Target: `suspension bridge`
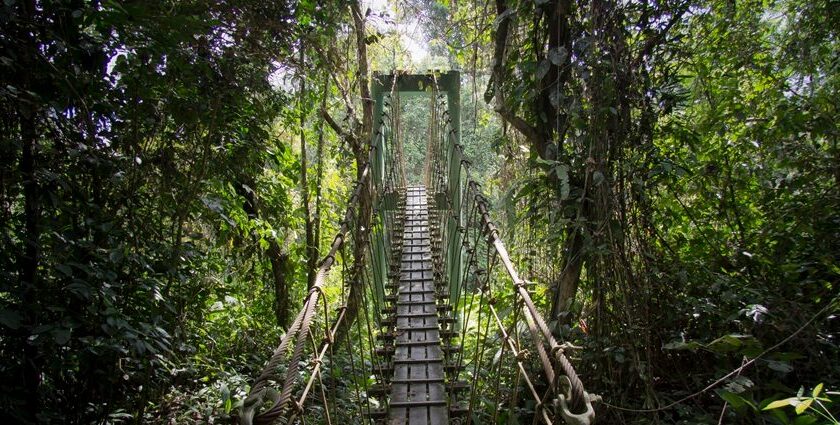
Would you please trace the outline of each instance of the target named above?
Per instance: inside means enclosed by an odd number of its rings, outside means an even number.
[[[540,423],[593,424],[595,416],[592,404],[598,398],[588,393],[564,352],[569,347],[557,341],[531,297],[531,285],[520,277],[490,216],[489,205],[478,184],[470,178],[470,166],[460,143],[460,73],[435,71],[424,74],[375,74],[371,85],[375,125],[369,148],[369,161],[359,173],[339,229],[296,318],[251,387],[237,418],[240,424],[309,423],[465,424],[476,423]],[[400,96],[426,96],[429,100],[429,130],[422,185],[408,186],[402,154]]]

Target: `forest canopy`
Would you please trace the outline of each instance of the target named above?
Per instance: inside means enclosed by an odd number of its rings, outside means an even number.
[[[381,74],[460,70],[460,142],[473,179],[483,189],[494,221],[553,336],[567,344],[567,353],[589,391],[602,397],[594,404],[599,423],[722,423],[789,424],[838,423],[840,308],[840,4],[837,0],[697,1],[535,0],[203,1],[6,0],[0,7],[0,358],[3,423],[216,423],[232,421],[278,342],[289,330],[351,208],[359,208],[348,237],[358,242],[379,228],[371,188],[353,186],[363,176],[379,127],[371,80]],[[398,116],[401,163],[411,185],[424,181],[434,129],[434,97],[392,97],[386,113]],[[362,243],[335,260],[342,274],[326,278],[324,296],[337,308],[343,284],[360,280],[366,251]],[[495,406],[515,413],[491,418],[504,424],[535,416],[536,406],[515,403],[522,381],[498,378]],[[352,355],[341,355],[329,362],[331,385],[353,387],[371,376],[349,372]],[[505,321],[513,321],[520,305],[504,297],[494,300]],[[370,310],[350,303],[344,335]],[[348,389],[336,403],[352,412],[359,396]],[[499,347],[488,347],[485,360],[492,361]]]

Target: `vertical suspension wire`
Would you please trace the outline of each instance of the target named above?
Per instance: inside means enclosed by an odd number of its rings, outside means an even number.
[[[318,354],[314,356],[314,360],[317,370],[313,373],[317,373],[325,415],[327,416],[328,425],[331,425],[330,403],[328,401],[325,386],[322,378],[324,369],[323,360],[325,352],[323,349],[315,349],[315,341],[313,336],[313,354]],[[329,315],[329,310],[326,297],[322,297],[323,305],[325,339],[322,345],[329,344],[329,349],[332,348],[333,335],[329,325],[331,323]],[[305,403],[305,395],[303,395],[299,404]],[[336,322],[340,321],[342,317],[337,317]],[[335,405],[335,397],[332,401]],[[332,363],[330,367],[332,370]]]
[[[334,339],[335,335],[332,334],[330,339],[332,342],[329,347],[328,359],[330,367],[330,384],[331,398],[333,402],[332,406],[333,410],[332,415],[338,419],[337,412],[337,385],[338,377],[336,374],[337,367],[335,361],[335,343]],[[344,311],[339,307],[338,315],[343,315]],[[330,409],[328,405],[326,409]]]
[[[403,129],[401,117],[402,113],[402,104],[399,91],[392,86],[392,90],[390,95],[391,101],[391,113],[390,117],[392,130],[391,132],[390,143],[387,144],[390,155],[390,162],[388,168],[390,183],[388,190],[393,192],[399,187],[404,187],[403,178],[398,175],[399,164],[401,160],[401,142],[404,130]],[[392,84],[396,84],[397,76],[395,76]]]
[[[360,418],[364,416],[361,405],[362,400],[357,378],[358,374],[355,363],[353,346],[350,339],[350,333],[348,330],[345,334],[352,374],[353,374],[353,382],[357,403],[353,403],[357,408]],[[347,259],[346,250],[343,245],[340,252],[342,267],[342,295],[343,301],[342,305],[347,306],[347,277],[348,273],[347,268]]]
[[[372,271],[369,267],[367,269],[370,273],[363,273],[361,277],[366,278],[367,282],[365,286],[366,290],[362,292],[363,298],[363,305],[365,312],[365,317],[367,328],[367,333],[368,345],[371,356],[371,364],[374,370],[382,370],[381,363],[375,352],[375,345],[370,315],[374,314],[377,318],[380,307],[373,293],[375,290],[373,280]],[[369,295],[374,298],[374,309],[371,313],[370,304],[368,300]],[[367,252],[373,257],[372,243],[370,243],[371,249]],[[371,232],[371,236],[375,234],[375,232]]]
[[[471,383],[471,387],[468,404],[468,424],[472,416],[474,400],[478,390],[478,381],[481,368],[481,363],[489,331],[489,319],[485,325],[483,332],[481,328],[482,322],[482,312],[484,308],[485,300],[485,291],[479,289],[478,315],[477,320],[477,328],[478,334],[473,355],[473,378]],[[468,267],[475,271],[477,267],[477,263],[474,256],[469,263]],[[476,276],[476,287],[479,288],[487,283],[480,280],[480,276]],[[473,293],[472,300],[475,298]]]
[[[373,286],[372,279],[373,267],[368,267],[374,264],[373,245],[373,239],[377,234],[375,230],[376,225],[374,221],[371,231],[367,232],[366,239],[360,241],[354,240],[354,244],[367,244],[362,255],[361,263],[352,265],[356,271],[353,275],[358,277],[359,281],[350,282],[360,290],[361,304],[366,333],[363,332],[362,319],[357,316],[355,320],[357,339],[360,343],[359,345],[360,367],[364,374],[362,380],[365,398],[366,413],[365,417],[369,419],[371,411],[365,351],[369,353],[371,367],[375,367],[376,362],[375,345],[373,341],[373,333],[370,322],[371,309],[367,294],[372,291]],[[376,214],[370,214],[375,221]],[[367,347],[365,347],[365,335],[367,339]],[[352,333],[352,328],[348,333]]]
[[[356,407],[358,413],[358,417],[362,418],[363,423],[365,422],[364,420],[367,416],[362,408],[362,402],[361,393],[358,382],[358,372],[355,365],[355,361],[353,352],[352,348],[348,350],[351,369],[353,376],[353,383],[357,402],[353,403]],[[351,347],[352,347],[352,340],[351,342],[350,336],[351,332],[347,331],[345,335],[347,347]]]
[[[381,199],[373,215],[374,219],[369,238],[367,254],[370,258],[371,267],[368,268],[373,275],[370,282],[373,301],[375,312],[380,311],[380,298],[380,288],[383,292],[382,295],[384,298],[384,285],[378,285],[377,282],[383,282],[382,269],[385,259],[378,255],[376,242],[384,238],[384,232],[382,222],[382,205],[383,201]],[[378,319],[379,315],[375,313],[375,317]],[[376,320],[376,324],[379,325],[379,320]]]
[[[467,286],[467,276],[470,271],[470,267],[464,267],[458,298],[456,300],[456,307],[460,305],[466,306],[468,291]],[[462,327],[461,342],[465,341],[467,329],[473,307],[474,297],[471,296],[469,308],[465,308],[466,312],[463,320],[464,326]],[[467,264],[472,264],[475,259],[476,252],[474,248],[470,248],[466,240],[467,235],[466,231],[460,245],[466,248],[468,253]],[[470,225],[476,217],[476,211],[474,205],[469,208],[470,212],[468,215],[467,228],[471,227]],[[463,365],[464,352],[462,351],[458,359],[458,363],[459,367]]]
[[[462,345],[467,340],[467,329],[471,319],[471,315],[475,307],[475,289],[482,284],[480,281],[481,275],[476,269],[476,251],[470,247],[466,239],[467,235],[465,231],[465,236],[462,242],[462,246],[466,247],[469,254],[464,269],[464,275],[471,274],[475,283],[473,289],[469,290],[466,277],[462,278],[461,292],[463,292],[463,300],[458,302],[466,311],[464,317],[464,324],[461,337]],[[479,299],[478,316],[478,330],[480,333],[481,317],[481,309],[483,297]],[[464,359],[466,354],[464,350],[459,353],[458,362],[459,368],[464,365]],[[474,209],[470,208],[473,210],[468,221],[469,224],[475,217]],[[474,374],[478,372],[477,363],[474,367]],[[467,306],[467,298],[469,295],[469,306]]]
[[[513,365],[509,368],[504,368],[503,372],[509,371],[507,380],[503,380],[501,374],[498,380],[506,383],[505,390],[501,398],[496,400],[500,410],[505,402],[511,406],[507,410],[513,415],[514,400],[517,382],[521,375],[520,369]],[[504,338],[507,343],[502,346],[508,345],[510,349],[514,361],[518,360],[516,357],[521,349],[518,342],[518,308],[513,308],[513,319],[503,317],[509,321],[507,334]],[[500,358],[500,365],[504,363],[504,359]],[[516,375],[516,379],[512,378]]]
[[[398,156],[392,165],[398,167],[402,176],[400,180],[400,189],[405,188],[404,170],[402,166],[403,162],[403,144],[405,131],[402,120],[403,105],[400,91],[398,88],[398,81],[402,75],[398,72],[393,75],[391,94],[395,101],[393,121],[397,129],[392,135],[391,145]]]
[[[480,239],[480,233],[477,226],[475,226],[473,221],[476,217],[470,217],[465,224],[466,236],[465,241],[471,256],[468,267],[472,267],[474,273],[477,277],[479,281],[475,288],[480,291],[479,302],[479,315],[488,297],[484,297],[486,292],[485,288],[489,288],[490,281],[489,264],[485,261],[483,267],[479,263],[482,254],[478,242]],[[477,352],[474,369],[475,372],[473,386],[473,392],[478,391],[478,380],[481,370],[483,370],[481,363],[489,334],[489,328],[485,325],[484,337],[481,344],[476,344]],[[477,217],[477,212],[474,198],[470,197],[466,200]],[[471,415],[474,408],[473,402],[475,394],[471,394],[469,410]],[[479,326],[481,317],[479,316]]]
[[[367,331],[368,348],[371,359],[370,364],[373,365],[376,363],[375,346],[372,335],[372,330],[370,324],[370,309],[367,300],[367,293],[365,281],[367,273],[358,274],[363,281],[357,283],[361,285],[363,290],[361,291],[362,299],[362,307],[364,310],[364,315]],[[361,321],[357,317],[356,324],[358,341],[360,341],[361,363],[364,372],[366,371],[364,351],[365,353]],[[369,395],[369,386],[366,372],[362,380],[364,389],[367,409],[367,417],[370,417],[371,409]]]
[[[500,388],[502,380],[502,372],[504,363],[505,353],[507,347],[506,340],[507,336],[503,325],[499,320],[497,315],[493,313],[496,322],[500,332],[499,337],[501,340],[498,356],[498,365],[495,382],[493,397],[492,399],[494,404],[493,409],[493,423],[498,423],[498,413],[500,401],[499,398]],[[492,300],[494,290],[493,286],[492,271],[490,264],[490,251],[488,250],[486,259],[488,279],[490,283],[487,289]],[[492,311],[494,308],[492,304],[489,307]]]
[[[329,408],[330,404],[328,401],[322,377],[322,373],[318,372],[318,381],[321,395],[321,399],[324,407],[324,413],[326,417],[326,421],[327,425],[332,425],[332,419]],[[315,341],[313,336],[312,340],[313,348],[313,354],[318,352]],[[313,360],[313,361],[318,363],[319,367],[321,360],[315,355]],[[335,400],[333,400],[333,404],[335,404]]]
[[[470,415],[468,421],[470,424],[476,398],[479,396],[478,389],[479,370],[481,370],[482,363],[484,355],[487,349],[487,343],[490,333],[490,326],[491,322],[490,311],[486,315],[486,320],[485,327],[481,341],[477,346],[476,351],[475,370],[473,382],[473,387],[471,392],[469,409]],[[484,281],[479,285],[480,297],[479,312],[490,306],[493,301],[492,294],[491,273],[483,273]],[[488,271],[494,267],[494,258],[488,260],[485,267]]]
[[[392,110],[390,94],[383,94],[383,111],[379,123],[379,127],[377,132],[378,142],[378,147],[381,151],[382,161],[380,172],[384,177],[382,183],[382,187],[378,189],[387,193],[390,184],[391,175],[387,165],[390,161],[391,152],[387,142],[389,135],[393,132],[393,128],[390,122],[390,118],[392,114]]]
[[[430,111],[428,124],[426,150],[427,153],[424,164],[423,179],[423,184],[427,187],[432,187],[432,180],[431,182],[432,174],[433,162],[435,162],[434,146],[436,143],[434,139],[436,122],[436,110],[434,93],[430,97],[429,109]]]
[[[518,404],[519,384],[522,378],[522,371],[518,368],[514,368],[513,373],[516,377],[511,382],[512,392],[509,403],[509,411],[514,412]],[[514,316],[512,324],[514,339],[514,344],[519,352],[522,352],[521,346],[519,326],[519,317],[521,305],[521,300],[517,299],[514,303]]]

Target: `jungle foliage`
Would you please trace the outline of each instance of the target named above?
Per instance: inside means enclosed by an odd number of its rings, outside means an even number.
[[[455,30],[440,33],[461,65],[490,71],[485,97],[513,132],[498,149],[507,164],[497,180],[499,207],[507,212],[508,229],[530,279],[549,288],[555,331],[581,344],[580,359],[590,386],[610,404],[601,409],[609,422],[733,423],[738,422],[787,423],[795,418],[776,410],[761,411],[770,401],[822,383],[837,388],[837,315],[840,187],[837,114],[838,74],[837,2],[712,2],[499,1],[460,3],[449,16]],[[815,414],[797,419],[803,423],[825,419]],[[485,20],[486,11],[495,11],[494,22]]]
[[[840,4],[836,0],[710,1],[521,0],[395,1],[397,15],[355,2],[7,0],[0,7],[0,358],[0,420],[5,423],[202,423],[224,421],[241,400],[311,284],[316,262],[338,225],[349,188],[361,167],[372,124],[367,88],[371,70],[448,65],[463,71],[463,142],[478,179],[493,200],[509,246],[558,337],[581,347],[572,354],[589,390],[607,401],[597,406],[601,423],[829,423],[840,384],[838,298],[840,279],[840,33]],[[413,66],[393,21],[414,18],[434,59]],[[403,118],[420,133],[427,112],[423,101],[406,102]],[[424,138],[414,133],[405,149],[412,162],[422,161]]]

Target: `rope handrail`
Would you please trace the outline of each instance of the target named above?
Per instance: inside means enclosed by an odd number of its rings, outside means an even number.
[[[273,423],[279,419],[286,423],[294,421],[302,412],[304,404],[318,381],[321,388],[326,422],[332,422],[322,380],[323,360],[337,343],[336,339],[342,328],[347,328],[346,321],[350,320],[350,329],[355,322],[361,335],[360,322],[348,312],[353,294],[351,286],[362,293],[355,296],[362,300],[365,317],[368,323],[368,340],[372,339],[369,318],[368,291],[375,292],[372,285],[381,283],[383,276],[377,270],[388,267],[387,260],[391,235],[387,216],[383,210],[384,199],[378,195],[398,190],[397,185],[403,185],[404,178],[399,150],[394,150],[392,129],[399,129],[399,116],[392,111],[391,117],[384,113],[378,119],[367,149],[367,160],[362,166],[347,202],[347,207],[329,250],[318,263],[315,279],[297,315],[252,386],[239,411],[238,422],[244,425],[261,425]],[[312,328],[319,301],[323,303],[325,327],[329,320],[329,309],[324,289],[339,254],[342,258],[342,297],[335,317],[326,331],[320,344],[316,344]],[[312,343],[312,357],[308,371],[310,374],[299,396],[292,400],[292,393],[301,378],[298,373],[307,339]],[[363,369],[365,361],[364,347],[349,343],[351,330],[345,330],[344,335],[347,339],[351,365],[357,374],[352,351],[359,350]],[[349,281],[345,274],[348,260],[344,252],[348,241],[353,247],[354,272]],[[377,220],[367,225],[355,221],[364,214],[377,215]],[[391,85],[391,103],[399,104],[399,98],[394,96],[396,85]],[[381,249],[387,255],[377,263],[376,249]],[[286,364],[285,374],[281,375],[277,369]],[[281,388],[279,393],[272,387],[273,381]],[[371,293],[375,304],[379,293]],[[367,348],[373,351],[373,344],[369,342]],[[355,391],[361,402],[358,386]],[[361,203],[364,195],[369,202]],[[370,361],[376,363],[372,353]],[[374,238],[379,243],[375,249]],[[292,355],[287,353],[292,346]],[[369,226],[374,230],[362,228]],[[373,368],[382,368],[374,364]],[[355,240],[360,235],[363,239]]]
[[[448,403],[454,414],[466,414],[466,423],[471,423],[476,403],[486,403],[487,398],[476,399],[477,388],[495,390],[492,421],[499,417],[502,395],[515,408],[521,391],[536,402],[535,422],[585,425],[595,420],[590,397],[564,351],[566,345],[558,343],[532,299],[525,280],[518,273],[497,228],[491,219],[489,202],[471,175],[471,166],[458,139],[458,109],[446,110],[447,102],[439,93],[436,73],[432,75],[429,141],[423,178],[436,207],[429,211],[435,290],[444,302],[437,311],[452,311],[445,324],[463,319],[464,329],[441,327],[441,337],[478,340],[468,357],[462,347],[454,351],[451,339],[445,353]],[[341,422],[345,413],[335,405],[336,383],[334,372],[333,351],[338,339],[347,338],[348,359],[354,375],[365,379],[354,379],[357,413],[365,423],[384,409],[372,409],[371,395],[390,385],[389,366],[378,359],[389,350],[374,348],[374,328],[397,330],[394,319],[380,319],[381,304],[393,301],[394,295],[385,296],[385,286],[394,286],[394,265],[402,245],[400,228],[404,211],[397,212],[400,201],[394,198],[406,188],[400,139],[401,127],[397,78],[392,78],[388,112],[381,110],[368,149],[368,159],[354,184],[342,220],[329,249],[318,264],[315,279],[291,325],[268,360],[240,408],[238,419],[244,425],[310,420],[303,410],[308,397],[319,390],[325,423]],[[335,264],[341,265],[342,292],[335,315],[330,321],[329,302],[324,291]],[[488,344],[501,344],[490,370],[497,369],[496,379],[491,382],[478,381]],[[468,405],[460,404],[456,391],[460,372],[467,367],[465,360],[473,366]],[[496,307],[498,282],[505,282],[504,288],[513,290],[512,318]],[[535,351],[548,385],[543,395],[541,383],[530,375],[527,359]],[[472,311],[477,312],[478,334],[467,333]],[[522,345],[521,332],[530,333],[532,345]],[[510,373],[511,385],[499,389],[505,375]],[[488,337],[492,325],[498,330],[495,341]],[[332,385],[332,400],[328,400],[325,382]],[[370,385],[368,372],[375,374],[378,383]],[[459,100],[449,92],[449,107]],[[353,265],[350,279],[346,276],[350,259]],[[318,318],[319,303],[323,304],[323,319]],[[381,332],[375,337],[388,339],[389,334]],[[514,360],[503,368],[502,358]],[[519,328],[523,318],[528,332]],[[354,253],[348,260],[345,247]],[[315,339],[318,332],[323,336],[319,344]],[[509,398],[501,391],[513,391]],[[359,338],[351,343],[351,333]],[[497,271],[500,263],[505,272]]]
[[[536,393],[519,357],[519,349],[513,345],[491,302],[487,303],[498,329],[516,360],[516,364],[525,380],[545,422],[550,423],[542,402],[560,382],[555,371],[559,371],[568,382],[569,392],[557,391],[559,413],[567,423],[591,423],[594,418],[591,402],[597,398],[586,393],[584,386],[564,351],[565,345],[559,343],[551,332],[545,320],[534,304],[526,282],[518,273],[496,226],[491,219],[487,200],[481,193],[479,182],[469,178],[470,163],[465,158],[464,148],[458,141],[458,134],[451,126],[451,118],[445,113],[437,114],[433,111],[433,116],[441,116],[438,142],[429,152],[435,190],[445,196],[444,205],[439,207],[450,210],[454,223],[442,227],[452,232],[465,233],[462,244],[469,256],[466,273],[474,266],[474,257],[478,247],[478,240],[470,247],[467,235],[473,225],[486,239],[487,249],[497,256],[513,285],[512,289],[522,305],[521,309],[549,386],[549,391],[543,398]],[[472,224],[473,214],[464,217],[463,202],[472,203],[479,217],[479,223]],[[485,283],[490,279],[490,260],[484,273],[486,282],[478,287],[482,299],[491,298]],[[467,180],[462,184],[461,169],[466,170]],[[434,106],[443,109],[443,100]],[[472,270],[476,274],[481,270]]]
[[[288,410],[292,388],[295,382],[298,365],[302,352],[303,343],[308,335],[315,309],[322,295],[327,276],[335,262],[335,258],[351,230],[350,224],[362,190],[370,177],[370,163],[367,163],[355,185],[339,229],[328,252],[319,263],[318,269],[313,286],[308,293],[302,306],[292,324],[256,380],[243,404],[239,414],[239,420],[242,425],[261,424],[271,424]],[[277,378],[277,369],[286,357],[286,353],[292,341],[295,341],[295,350],[288,364],[280,395],[268,387],[269,381]],[[343,310],[335,321],[330,331],[331,338],[335,336],[335,332],[344,320]],[[272,398],[272,405],[267,410],[257,411],[267,396]],[[308,388],[298,404],[302,404],[308,393]],[[313,373],[312,377],[317,376],[318,368]],[[330,342],[324,348],[324,352],[329,346]]]
[[[582,382],[564,352],[564,345],[559,344],[549,329],[544,319],[537,309],[527,289],[526,282],[520,277],[513,264],[496,227],[490,218],[486,199],[480,195],[478,188],[479,184],[473,180],[468,183],[474,187],[476,203],[482,218],[482,223],[491,244],[498,254],[500,259],[513,283],[515,290],[526,306],[524,310],[530,320],[534,322],[536,326],[547,342],[552,354],[571,383],[572,395],[572,407],[576,410],[582,409],[589,399],[586,393]],[[553,383],[554,372],[546,368],[545,373]]]
[[[481,220],[480,227],[488,245],[499,259],[512,283],[515,293],[522,301],[522,309],[530,332],[535,341],[543,339],[550,350],[550,355],[541,344],[534,344],[550,388],[557,385],[555,369],[551,362],[552,358],[562,373],[567,379],[571,392],[567,395],[559,393],[559,406],[560,414],[567,423],[582,424],[591,423],[595,416],[590,403],[597,398],[586,393],[582,382],[564,352],[565,345],[559,343],[551,333],[542,315],[537,309],[528,290],[526,281],[520,277],[511,259],[497,228],[491,219],[486,198],[480,193],[480,184],[470,179],[466,185],[468,189],[465,193],[472,193],[471,199]],[[541,397],[536,393],[519,357],[520,350],[514,346],[493,305],[489,303],[488,307],[495,320],[495,324],[502,336],[505,344],[509,346],[517,366],[524,377],[529,391],[540,409],[539,413],[545,423],[552,423],[544,407],[545,397]],[[487,291],[482,284],[478,289],[483,298],[487,296]],[[456,145],[455,149],[461,150],[462,146]],[[490,275],[485,270],[480,274]],[[467,248],[474,251],[474,247]]]

